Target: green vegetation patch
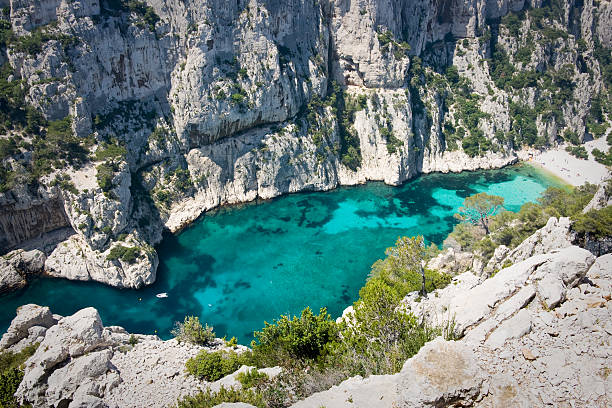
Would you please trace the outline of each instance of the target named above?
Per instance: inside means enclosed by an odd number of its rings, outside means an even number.
[[[0,407],[5,408],[16,408],[20,407],[14,395],[24,375],[23,369],[23,365],[27,359],[33,355],[39,345],[35,344],[26,347],[18,353],[13,353],[7,351],[0,353]]]
[[[187,396],[178,402],[177,408],[211,408],[224,402],[232,403],[241,402],[253,405],[259,408],[264,408],[266,405],[262,396],[260,393],[249,389],[243,389],[237,390],[233,388],[226,388],[222,386],[219,391],[213,392],[209,389],[194,396]]]
[[[254,333],[255,340],[250,344],[253,351],[253,359],[256,365],[272,366],[276,365],[291,366],[297,363],[307,361],[315,361],[324,359],[330,352],[329,345],[339,340],[339,327],[323,307],[316,316],[309,308],[302,310],[301,316],[291,317],[287,315],[281,317],[272,323],[265,322],[265,327],[260,331]]]
[[[588,184],[584,186],[573,188],[567,188],[549,187],[538,200],[538,203],[525,203],[518,212],[502,211],[489,217],[488,224],[490,234],[486,235],[483,226],[463,223],[456,225],[447,239],[456,242],[463,251],[475,251],[480,252],[482,257],[487,260],[491,257],[495,249],[502,244],[510,248],[514,248],[547,223],[550,217],[574,217],[579,214],[592,198],[596,190],[596,186]]]
[[[113,138],[108,142],[103,142],[100,147],[96,150],[95,155],[95,159],[98,161],[122,159],[126,157],[127,151],[117,140]]]
[[[567,146],[565,150],[571,154],[572,155],[580,159],[587,160],[588,158],[588,153],[585,148],[584,146]]]
[[[102,8],[103,12],[108,13],[130,12],[135,14],[141,18],[135,25],[141,28],[148,27],[151,32],[155,32],[155,26],[158,21],[160,21],[160,18],[152,7],[148,6],[145,2],[136,0],[106,0],[104,3]]]
[[[212,327],[205,324],[203,326],[198,317],[194,316],[186,316],[183,323],[177,322],[174,328],[171,332],[178,342],[186,342],[198,345],[208,345],[212,343],[216,337]]]
[[[121,259],[120,260],[129,264],[131,264],[135,262],[137,258],[141,255],[141,251],[139,247],[126,247],[122,245],[117,245],[112,248],[109,254],[105,259],[112,261]]]
[[[119,169],[117,164],[110,162],[106,162],[101,164],[96,167],[96,176],[98,184],[104,193],[108,193],[115,187],[113,182],[115,174]]]
[[[213,382],[233,373],[244,364],[249,363],[249,358],[246,353],[240,354],[233,352],[220,351],[212,352],[205,350],[201,350],[195,357],[191,358],[186,362],[186,366],[188,373],[206,381]]]
[[[252,388],[259,385],[268,380],[268,375],[264,373],[260,373],[257,369],[251,369],[244,372],[239,373],[236,378],[241,384],[245,389]]]
[[[572,229],[580,235],[583,236],[587,236],[597,239],[612,237],[612,206],[608,206],[602,209],[589,211],[586,213],[581,213],[575,214],[572,218]]]

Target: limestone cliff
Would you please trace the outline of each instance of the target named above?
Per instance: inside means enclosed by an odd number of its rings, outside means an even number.
[[[158,257],[151,246],[160,241],[164,227],[175,232],[215,206],[305,190],[324,190],[374,179],[395,185],[424,172],[500,167],[517,160],[515,149],[552,146],[563,139],[579,142],[605,133],[610,118],[611,2],[484,0],[457,2],[375,0],[273,1],[114,0],[12,0],[0,15],[2,83],[13,92],[2,96],[8,105],[2,116],[23,124],[3,127],[0,179],[0,248],[2,253],[24,246],[24,241],[61,227],[70,227],[74,235],[60,245],[46,245],[45,273],[76,279],[93,279],[118,286],[137,287],[154,281]],[[44,223],[32,215],[46,213]]]

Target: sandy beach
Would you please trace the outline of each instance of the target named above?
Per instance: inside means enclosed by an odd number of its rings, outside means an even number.
[[[597,184],[603,180],[610,176],[610,171],[606,166],[595,161],[591,151],[596,148],[604,152],[608,151],[608,147],[605,135],[604,137],[591,141],[585,143],[584,146],[589,154],[588,160],[579,159],[565,150],[567,144],[563,144],[555,148],[542,152],[526,152],[522,155],[521,159],[531,164],[537,165],[554,174],[568,183],[574,186],[582,185],[586,182]]]

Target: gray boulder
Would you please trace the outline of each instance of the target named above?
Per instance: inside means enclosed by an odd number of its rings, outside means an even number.
[[[612,291],[612,254],[607,254],[597,258],[591,267],[588,271],[586,276],[592,281],[595,285],[603,290]]]
[[[445,341],[441,336],[423,346],[417,355],[407,361],[399,374],[398,389],[400,406],[407,407],[433,407],[446,406],[452,404],[456,406],[470,406],[480,393],[480,388],[484,380],[483,372],[479,369],[472,349],[461,342]]]
[[[24,339],[30,337],[33,333],[37,337],[43,336],[45,330],[57,323],[48,307],[39,306],[34,304],[27,304],[17,308],[17,315],[13,320],[7,331],[2,337],[0,341],[0,349],[5,349],[19,342]],[[30,332],[34,327],[38,328]]]
[[[324,406],[328,408],[345,407],[369,408],[374,407],[403,407],[408,408],[449,406],[470,406],[478,396],[484,379],[483,374],[479,369],[472,349],[461,342],[445,341],[441,336],[423,346],[417,355],[406,361],[401,371],[394,375],[376,375],[365,378],[359,376],[351,378],[326,391],[314,394],[308,398],[293,405],[294,408],[307,408]]]
[[[541,254],[545,254],[557,249],[565,248],[572,245],[572,235],[569,230],[570,226],[570,219],[566,217],[557,218],[551,217],[545,226],[526,239],[506,256],[498,261],[495,265],[491,265],[491,270],[500,269],[506,263],[514,264],[523,261],[532,256]]]
[[[609,205],[612,205],[612,196],[606,194],[606,186],[603,182],[598,189],[589,203],[585,207],[582,212],[586,213],[592,210],[596,210],[604,208]]]
[[[26,280],[11,263],[4,259],[0,257],[0,293],[10,292],[21,288],[28,284]]]
[[[25,364],[25,375],[16,393],[17,398],[23,403],[28,402],[32,403],[36,406],[45,404],[45,393],[47,389],[46,379],[50,377],[58,366],[75,358],[111,344],[105,335],[100,317],[96,309],[92,308],[85,308],[71,316],[65,317],[47,331],[44,339],[33,356],[28,359]]]
[[[13,291],[24,287],[27,283],[26,276],[40,273],[43,269],[46,256],[42,251],[34,249],[35,250],[26,251],[20,249],[11,252],[0,258],[0,293]]]
[[[512,339],[519,338],[530,332],[532,327],[532,321],[530,313],[525,309],[521,309],[515,316],[505,321],[497,328],[495,330],[488,339],[485,344],[492,348],[498,348],[504,345],[507,340]]]
[[[585,275],[595,260],[594,256],[587,250],[573,246],[554,253],[549,261],[537,269],[534,278],[540,298],[547,308],[553,308],[565,300],[566,293],[567,289],[574,287]]]
[[[48,387],[45,393],[47,403],[55,407],[64,406],[69,403],[71,408],[74,405],[70,403],[74,399],[74,395],[77,389],[84,388],[81,392],[85,396],[92,396],[96,398],[103,397],[104,391],[117,385],[118,381],[118,374],[112,375],[108,384],[99,385],[100,379],[108,373],[112,373],[116,371],[110,361],[113,354],[112,350],[107,349],[97,352],[93,352],[79,358],[73,360],[63,367],[54,371],[47,380]],[[93,387],[88,384],[94,381],[97,383]],[[90,398],[85,398],[86,402]]]

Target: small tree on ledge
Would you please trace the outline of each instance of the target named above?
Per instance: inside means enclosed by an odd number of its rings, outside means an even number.
[[[504,198],[499,196],[491,195],[484,193],[479,193],[468,197],[464,200],[463,207],[459,208],[459,213],[455,214],[455,217],[463,221],[472,223],[474,225],[480,225],[488,236],[489,232],[489,221],[490,217],[496,214],[499,210],[503,208],[504,202]]]

